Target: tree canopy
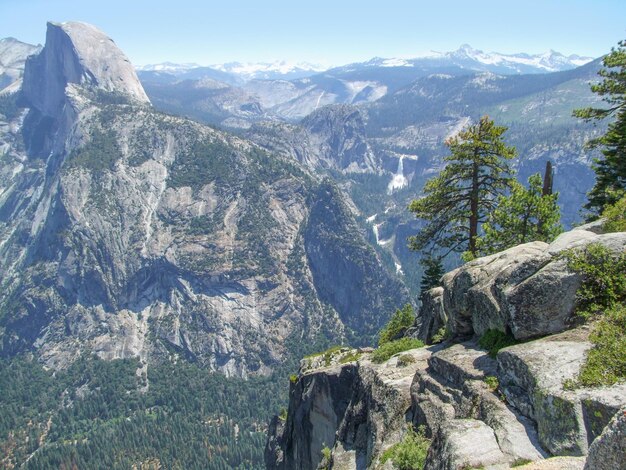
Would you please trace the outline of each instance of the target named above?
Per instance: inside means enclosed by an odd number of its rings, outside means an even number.
[[[528,177],[528,188],[513,180],[510,194],[506,196],[499,196],[497,207],[489,216],[487,222],[483,224],[484,236],[479,239],[479,250],[481,254],[489,254],[509,248],[516,245],[533,241],[551,242],[563,229],[560,223],[560,211],[557,203],[558,193],[544,193],[542,176],[538,173]]]
[[[507,128],[502,126],[498,126],[487,116],[483,116],[478,122],[469,126],[446,142],[451,154],[444,158],[446,165],[439,175],[429,180],[424,187],[424,196],[411,202],[408,209],[418,217],[427,221],[426,226],[416,235],[409,239],[411,249],[430,251],[438,250],[443,257],[453,252],[468,252],[470,257],[476,256],[478,252],[477,245],[480,225],[485,222],[488,214],[496,208],[498,196],[502,194],[511,186],[512,174],[508,161],[516,156],[516,149],[503,143],[502,136]]]
[[[587,196],[589,201],[586,208],[598,215],[607,205],[614,204],[626,193],[626,41],[620,41],[617,48],[613,48],[611,52],[603,58],[603,68],[597,73],[603,78],[599,83],[591,85],[591,90],[600,96],[608,106],[601,108],[588,107],[575,110],[573,115],[586,120],[600,120],[610,117],[616,118],[608,126],[606,133],[600,137],[589,142],[589,147],[601,147],[603,156],[594,161],[594,169],[596,173],[596,183]]]

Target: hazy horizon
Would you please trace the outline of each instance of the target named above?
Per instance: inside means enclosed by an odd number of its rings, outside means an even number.
[[[110,36],[137,66],[167,62],[207,65],[235,62],[305,62],[326,67],[365,61],[375,57],[413,58],[429,53],[453,51],[465,43],[485,52],[542,54],[552,49],[567,56],[574,54],[596,58],[606,53],[626,36],[626,27],[622,21],[626,16],[626,3],[613,0],[593,1],[533,1],[506,6],[491,0],[482,2],[480,9],[459,0],[429,4],[402,0],[383,5],[367,1],[334,2],[323,0],[307,5],[279,0],[261,3],[244,0],[231,5],[190,0],[173,3],[165,0],[123,2],[114,0],[104,3],[80,2],[76,0],[3,0],[0,4],[0,37],[14,37],[22,41],[35,44],[45,42],[46,21],[81,21],[93,24]]]

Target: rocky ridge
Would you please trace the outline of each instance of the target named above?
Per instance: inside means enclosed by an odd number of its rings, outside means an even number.
[[[251,142],[184,119],[154,112],[127,58],[108,37],[94,27],[81,23],[48,24],[47,42],[41,53],[28,59],[20,99],[28,106],[13,116],[1,116],[3,153],[0,174],[0,329],[2,356],[31,352],[49,367],[64,367],[84,351],[108,359],[138,357],[144,362],[183,358],[229,375],[267,374],[299,345],[297,341],[349,337],[362,341],[373,334],[386,319],[377,312],[388,312],[410,300],[405,288],[395,276],[386,271],[354,221],[353,208],[331,182],[321,180],[289,157],[268,153]],[[353,285],[361,285],[359,304],[349,302]],[[332,270],[336,257],[346,261],[345,270]]]
[[[348,105],[327,106],[313,112],[301,121],[299,126],[275,122],[260,123],[251,127],[245,135],[259,145],[271,151],[277,151],[288,155],[304,164],[314,172],[321,173],[329,170],[344,173],[377,173],[381,171],[382,163],[367,140],[365,134],[365,117],[359,108]]]
[[[443,286],[430,291],[409,334],[429,342],[437,331],[447,338],[443,343],[402,353],[379,365],[372,364],[367,353],[346,357],[354,362],[343,364],[341,353],[332,358],[304,360],[297,381],[291,386],[289,408],[285,422],[273,420],[266,449],[266,466],[275,469],[312,469],[316,468],[357,469],[392,468],[390,463],[381,464],[383,452],[402,440],[407,424],[424,428],[431,442],[424,468],[433,470],[477,468],[500,469],[515,467],[533,469],[625,469],[623,410],[626,399],[626,383],[606,387],[569,389],[564,384],[577,377],[591,347],[588,326],[579,324],[573,311],[574,296],[581,279],[568,270],[560,254],[566,249],[599,243],[619,254],[626,249],[626,233],[601,234],[597,223],[564,233],[551,244],[531,243],[471,262],[443,276]],[[502,349],[493,357],[478,344],[477,338],[490,328],[510,333],[525,342]],[[337,387],[331,378],[345,377]],[[413,361],[400,360],[407,353]],[[323,458],[323,447],[331,449]]]
[[[0,93],[6,93],[16,91],[21,85],[21,79],[23,74],[24,66],[28,56],[38,53],[41,49],[41,46],[37,46],[21,42],[14,38],[5,38],[0,40]]]

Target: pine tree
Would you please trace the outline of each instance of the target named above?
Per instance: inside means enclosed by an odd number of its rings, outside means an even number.
[[[507,162],[517,154],[515,148],[506,146],[501,138],[507,127],[498,126],[487,116],[483,116],[478,123],[471,125],[446,142],[451,154],[445,158],[447,164],[440,174],[427,182],[424,188],[424,197],[412,201],[408,209],[417,217],[426,220],[428,224],[415,236],[409,238],[411,249],[431,251],[437,248],[446,256],[452,252],[467,252],[469,258],[476,257],[479,229],[489,213],[495,209],[497,197],[502,194],[510,187],[512,171]]]
[[[420,296],[423,296],[426,292],[432,288],[440,285],[440,280],[444,273],[444,269],[440,257],[425,257],[420,262],[424,269],[424,270],[420,284]]]
[[[605,108],[582,108],[574,111],[574,116],[587,120],[602,120],[609,117],[614,116],[615,120],[609,124],[606,133],[602,136],[589,142],[588,147],[602,147],[603,157],[594,160],[594,169],[596,173],[596,181],[594,186],[588,194],[588,202],[585,207],[595,214],[600,214],[605,207],[618,201],[626,191],[626,40],[618,42],[618,49],[613,48],[611,52],[603,58],[603,68],[597,73],[603,78],[601,82],[590,87],[592,91],[602,97],[609,106]]]
[[[394,340],[401,338],[405,331],[412,326],[415,319],[415,315],[414,310],[411,304],[407,304],[401,309],[397,309],[390,320],[380,332],[379,335],[379,346]]]
[[[489,216],[487,222],[483,225],[484,235],[478,242],[479,252],[483,255],[494,253],[522,243],[533,241],[539,241],[550,242],[563,231],[560,221],[560,211],[557,204],[558,194],[544,191],[544,183],[539,173],[529,176],[527,189],[517,181],[512,182],[511,194],[507,196],[499,196],[497,207]]]

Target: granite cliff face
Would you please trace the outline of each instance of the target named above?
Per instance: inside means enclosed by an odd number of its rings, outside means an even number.
[[[122,93],[140,102],[149,103],[148,99],[129,60],[111,39],[92,25],[77,22],[57,23],[49,22],[47,30],[45,47],[41,53],[30,57],[27,62],[24,73],[23,94],[30,106],[36,109],[45,116],[57,117],[62,110],[66,99],[66,88],[70,83],[108,92]]]
[[[41,49],[41,46],[37,46],[21,42],[14,38],[5,38],[0,40],[0,93],[6,93],[16,91],[21,85],[21,79],[23,75],[24,66],[27,59],[30,55],[38,53]]]
[[[250,142],[183,119],[154,112],[128,60],[109,38],[90,25],[79,23],[49,24],[45,49],[27,61],[21,99],[29,108],[4,119],[2,137],[5,148],[0,174],[0,329],[3,356],[31,351],[50,367],[63,367],[84,351],[109,359],[139,356],[144,362],[181,357],[229,375],[264,374],[283,361],[300,340],[362,338],[372,335],[386,319],[376,309],[384,305],[388,312],[410,300],[402,283],[385,271],[376,253],[366,244],[343,195],[327,182],[322,182],[288,157],[268,153]],[[362,295],[372,301],[353,306],[331,300],[344,296],[352,280],[342,276],[356,277]],[[338,254],[351,265],[350,270],[332,270]],[[332,225],[336,223],[340,233],[331,237]],[[323,286],[317,273],[325,273]]]
[[[565,233],[550,245],[531,243],[471,262],[443,276],[443,286],[430,291],[413,328],[406,332],[431,343],[434,332],[446,330],[445,342],[396,355],[383,364],[373,364],[367,351],[339,351],[316,358],[303,359],[299,376],[291,383],[289,408],[285,421],[275,418],[270,427],[265,456],[268,469],[360,469],[395,468],[381,460],[384,451],[402,440],[408,424],[424,428],[430,444],[424,469],[445,470],[474,468],[497,469],[513,468],[542,469],[625,468],[623,407],[626,403],[626,383],[590,388],[568,388],[564,384],[577,377],[592,346],[589,325],[581,325],[573,313],[574,297],[581,278],[569,271],[559,253],[568,248],[578,248],[596,242],[619,254],[626,250],[626,233],[600,234],[596,223]],[[507,331],[526,342],[501,349],[493,358],[476,341],[488,329]]]

